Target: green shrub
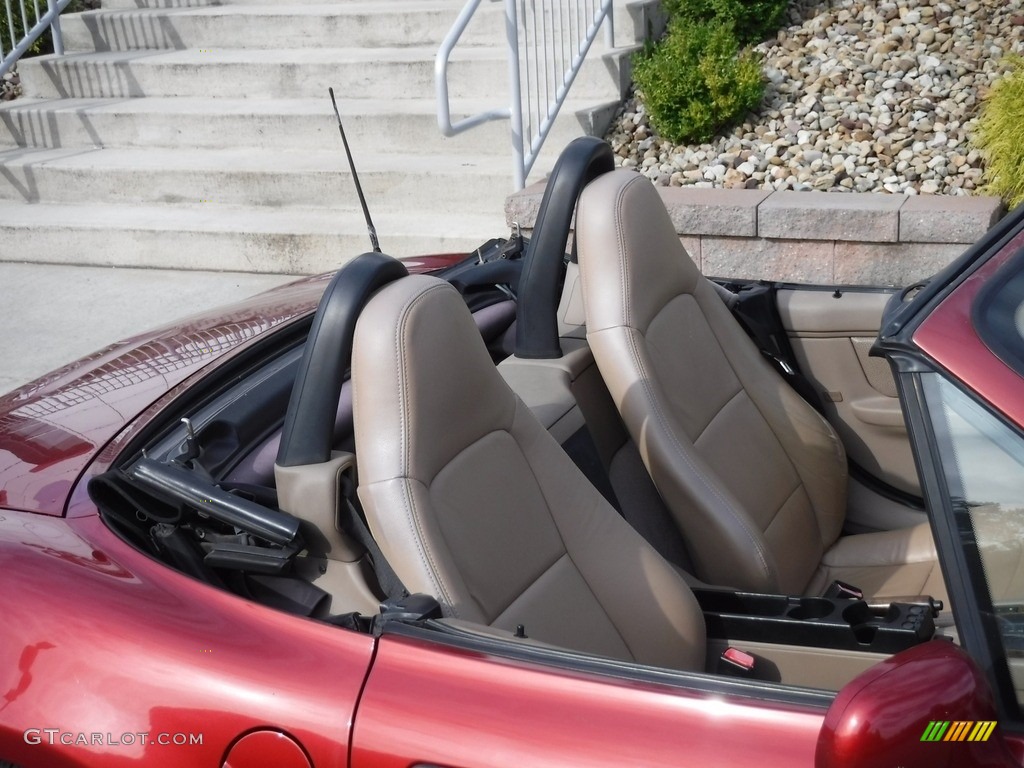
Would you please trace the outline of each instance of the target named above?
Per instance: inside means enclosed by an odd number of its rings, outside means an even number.
[[[997,82],[984,100],[973,141],[976,147],[981,151],[986,162],[984,179],[986,192],[1001,197],[1010,209],[1024,202],[1024,58],[1014,55],[1009,58],[1012,69],[1011,73]]]
[[[663,0],[663,6],[670,19],[680,19],[692,24],[701,22],[718,21],[733,24],[736,36],[741,45],[755,44],[776,33],[783,21],[788,4],[787,0]]]
[[[764,88],[759,57],[748,48],[740,52],[731,24],[719,22],[690,23],[677,18],[670,23],[666,36],[659,43],[639,54],[634,62],[634,80],[650,115],[651,123],[662,136],[676,143],[706,143],[721,130],[760,104]]]

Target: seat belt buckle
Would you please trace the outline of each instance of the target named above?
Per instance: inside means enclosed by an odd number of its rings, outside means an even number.
[[[863,590],[855,586],[839,580],[834,580],[825,591],[823,597],[831,599],[858,600],[862,600],[864,596]]]
[[[756,657],[730,645],[719,657],[716,673],[727,676],[749,678],[755,677]]]

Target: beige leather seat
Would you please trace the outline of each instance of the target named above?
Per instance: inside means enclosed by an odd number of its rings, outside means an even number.
[[[894,596],[928,594],[944,599],[946,593],[928,525],[895,531],[840,537],[845,516],[847,469],[843,447],[830,425],[791,389],[762,357],[681,245],[661,199],[649,181],[635,172],[617,171],[598,178],[582,192],[577,215],[577,239],[589,341],[602,374],[651,475],[689,545],[700,579],[744,589],[795,594],[819,594],[836,578],[861,587],[867,595]]]
[[[448,283],[426,276],[410,276],[387,285],[371,298],[357,322],[353,354],[354,414],[360,495],[370,528],[391,565],[409,590],[436,595],[447,617],[512,631],[522,624],[528,636],[539,641],[604,656],[679,669],[704,669],[705,632],[702,614],[681,576],[625,523],[584,477],[496,371],[463,300]]]

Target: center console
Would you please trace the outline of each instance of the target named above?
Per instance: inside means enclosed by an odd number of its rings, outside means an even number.
[[[928,597],[908,598],[908,602],[870,604],[864,600],[839,597],[814,597],[777,595],[695,588],[694,593],[703,612],[709,638],[720,638],[740,644],[744,641],[884,654],[895,653],[931,639],[935,635],[934,604]]]

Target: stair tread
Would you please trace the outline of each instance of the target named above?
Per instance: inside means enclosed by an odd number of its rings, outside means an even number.
[[[179,169],[286,173],[349,172],[340,141],[337,147],[317,150],[299,149],[269,151],[257,148],[198,149],[97,147],[37,148],[17,148],[0,151],[0,166],[46,166],[148,170]],[[463,154],[437,155],[360,152],[356,159],[357,171],[367,173],[393,172],[411,174],[436,173],[440,170],[470,174],[508,173],[510,164],[508,158],[498,155],[469,155]]]
[[[0,105],[0,121],[5,112],[30,111],[91,111],[175,114],[225,114],[308,115],[313,116],[334,115],[327,93],[321,98],[266,99],[258,98],[214,98],[195,96],[111,98],[70,98],[42,99],[20,98]],[[344,115],[436,114],[437,107],[435,98],[383,99],[352,99],[338,98],[339,111]],[[496,99],[452,99],[452,113],[462,115],[493,110]],[[563,110],[578,110],[595,106],[593,99],[568,100],[563,103]]]
[[[465,0],[334,0],[316,3],[289,3],[282,5],[279,0],[267,0],[258,4],[248,0],[246,2],[222,3],[211,5],[129,8],[104,8],[83,12],[82,16],[87,18],[97,16],[151,18],[158,15],[185,16],[189,15],[210,16],[228,15],[283,16],[305,15],[320,16],[347,15],[369,13],[391,14],[403,10],[411,12],[456,9],[462,9]],[[497,5],[491,7],[482,4],[478,12],[485,13],[504,14],[504,7]]]
[[[373,48],[339,47],[250,49],[230,48],[198,49],[199,48],[84,52],[68,53],[62,56],[48,55],[25,60],[22,65],[44,65],[85,63],[96,64],[129,63],[133,65],[197,63],[248,63],[267,64],[373,62],[381,61],[396,62],[434,62],[437,51],[436,46],[411,46],[407,47],[377,47]],[[453,51],[452,61],[478,61],[505,60],[505,49],[492,46],[470,46]]]
[[[130,230],[134,229],[183,232],[304,233],[322,234],[358,232],[366,228],[361,211],[346,209],[323,209],[296,207],[229,206],[212,204],[181,205],[98,203],[73,204],[0,202],[0,227],[17,228]],[[446,215],[434,213],[396,212],[382,209],[371,212],[382,241],[390,234],[397,236],[449,234],[454,231],[473,231],[494,224],[496,216],[461,212]],[[502,234],[499,228],[494,236]]]

